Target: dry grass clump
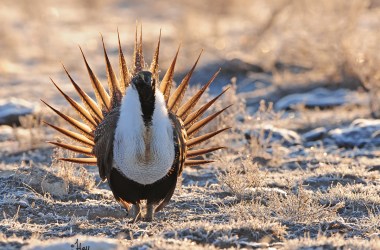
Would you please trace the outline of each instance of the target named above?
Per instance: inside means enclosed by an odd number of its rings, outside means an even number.
[[[306,159],[312,161],[310,160],[318,161],[320,168],[319,168],[321,171],[330,169],[335,168],[340,165],[334,165],[333,163],[339,162],[343,159],[342,158],[339,154],[339,150],[332,151],[331,148],[328,153],[328,149],[324,146],[322,142],[317,143],[312,146],[304,149],[307,154],[306,155]]]
[[[268,103],[261,99],[259,107],[255,114],[254,114],[246,120],[251,123],[249,132],[246,132],[245,136],[247,140],[248,144],[245,153],[246,154],[252,155],[254,161],[258,162],[262,165],[267,163],[270,165],[274,165],[278,166],[283,162],[285,151],[284,153],[284,148],[279,140],[273,140],[273,130],[279,127],[285,126],[288,122],[288,120],[282,118],[283,114],[282,112],[276,112],[273,108],[273,103],[271,102]]]
[[[363,239],[355,238],[345,238],[341,234],[337,234],[330,237],[324,236],[325,235],[320,235],[316,238],[305,237],[286,241],[283,250],[306,249],[336,249],[349,250],[353,249],[358,250],[380,250],[380,239],[375,237],[375,238],[367,240]]]
[[[244,122],[249,116],[246,107],[246,101],[238,95],[237,90],[236,78],[232,78],[231,83],[225,86],[222,90],[228,89],[225,94],[221,97],[220,101],[216,102],[214,107],[215,111],[223,108],[227,105],[233,105],[230,107],[217,118],[216,124],[221,124],[232,127],[232,128],[236,128],[236,125],[240,125],[239,122]]]
[[[265,124],[269,124],[271,121],[279,119],[273,109],[273,103],[266,104],[265,100],[261,100],[259,108],[255,114],[247,119],[252,125],[256,125],[259,130],[254,133],[253,134],[251,130],[246,136],[249,146],[250,144],[249,150],[249,154],[253,155],[254,159],[258,158],[269,159],[271,157],[268,151],[271,146],[272,133],[270,131],[267,135],[263,127],[261,129],[259,127]]]
[[[9,249],[17,249],[17,247],[20,248],[23,244],[24,246],[24,241],[22,238],[18,237],[15,235],[13,235],[9,237],[3,233],[0,233],[0,247],[4,249],[8,248]]]
[[[201,244],[207,243],[211,243],[215,246],[222,248],[231,247],[237,247],[243,245],[247,242],[270,242],[277,241],[283,238],[286,232],[286,228],[280,224],[270,221],[263,221],[256,218],[252,218],[248,220],[236,219],[238,220],[230,220],[227,222],[218,223],[206,221],[191,221],[182,223],[178,226],[174,225],[172,229],[169,228],[165,235],[172,235],[172,232],[175,232],[176,237],[181,238],[188,239]]]
[[[344,214],[350,215],[356,211],[358,211],[362,214],[366,214],[368,211],[368,209],[372,209],[374,211],[379,211],[380,205],[380,191],[371,185],[359,184],[349,184],[344,186],[338,183],[336,186],[330,188],[326,193],[318,191],[314,194],[319,197],[321,203],[326,204],[334,204],[343,203],[345,208]]]
[[[247,221],[255,219],[255,220],[259,220],[267,222],[275,223],[276,219],[271,216],[271,211],[269,211],[267,207],[263,202],[262,197],[256,197],[256,199],[246,200],[240,201],[231,205],[225,206],[224,210],[228,216],[229,215],[230,220],[235,221]]]
[[[53,161],[51,166],[53,171],[55,172],[57,176],[61,177],[63,179],[68,183],[70,187],[88,190],[92,189],[95,185],[95,178],[94,174],[88,172],[86,168],[80,165],[68,162],[60,161],[56,159],[63,158],[72,157],[73,153],[64,150],[60,148],[55,148],[52,157]]]
[[[290,192],[287,194],[276,189],[271,189],[262,189],[263,192],[253,200],[249,201],[241,202],[226,209],[228,214],[235,220],[249,220],[253,218],[256,218],[262,221],[269,221],[284,224],[297,225],[301,224],[305,226],[313,225],[334,220],[337,219],[337,211],[344,205],[341,203],[330,205],[322,205],[317,197],[310,191],[300,188],[296,194]]]
[[[273,103],[271,102],[267,103],[265,100],[261,100],[259,104],[259,107],[257,111],[253,116],[253,118],[257,124],[265,124],[269,122],[273,123],[278,121],[280,120],[282,115],[283,115],[283,112],[276,112],[273,107]]]
[[[336,164],[319,162],[318,167],[307,173],[306,178],[303,182],[304,185],[308,185],[308,189],[318,189],[323,192],[338,184],[344,185],[351,184],[367,184],[376,179],[376,175],[370,172],[366,171],[365,166],[356,164],[339,162]]]
[[[69,186],[85,190],[89,190],[93,188],[95,184],[95,175],[89,172],[85,167],[81,165],[63,161],[57,160],[60,158],[66,158],[75,157],[75,153],[58,147],[55,147],[51,158],[52,162],[51,166],[52,170],[55,174],[63,179],[67,182]],[[64,123],[64,120],[56,116],[46,116],[43,120],[60,127],[68,127],[67,123]],[[68,108],[62,112],[74,118],[78,118],[78,114],[71,109]],[[56,135],[56,131],[50,128],[47,128]],[[71,143],[70,139],[65,138],[66,142]],[[61,137],[56,140],[61,142]]]
[[[38,165],[30,162],[28,165],[23,164],[15,166],[16,167],[11,171],[14,172],[10,175],[5,177],[3,180],[5,186],[3,192],[6,193],[11,189],[8,189],[14,187],[18,190],[14,193],[10,192],[11,195],[7,197],[7,201],[12,201],[13,197],[15,202],[23,207],[28,206],[28,202],[24,202],[28,195],[19,195],[24,193],[27,191],[32,192],[34,197],[35,196],[41,197],[44,201],[52,200],[52,196],[59,198],[67,194],[68,188],[67,182],[62,178],[59,177],[44,165],[38,164]],[[16,196],[11,196],[14,194]]]
[[[285,197],[277,195],[272,196],[268,203],[268,208],[273,211],[274,215],[278,220],[290,223],[296,223],[307,224],[320,223],[324,221],[329,221],[333,220],[337,218],[337,210],[343,207],[343,203],[339,203],[332,205],[321,205],[314,192],[308,191],[300,187],[296,194],[291,193],[285,196]]]
[[[282,112],[275,112],[273,109],[273,103],[267,103],[261,100],[259,108],[254,115],[249,115],[244,107],[246,105],[236,93],[236,85],[232,84],[229,94],[219,105],[235,100],[238,105],[235,110],[231,108],[230,112],[224,118],[223,114],[218,122],[220,127],[224,125],[227,121],[234,126],[230,133],[226,133],[223,139],[227,145],[233,145],[228,152],[219,154],[222,167],[218,175],[218,179],[224,188],[235,195],[240,199],[251,194],[253,189],[263,186],[263,182],[266,174],[258,168],[269,161],[277,165],[283,161],[284,153],[280,142],[272,140],[272,133],[265,131],[265,125],[277,123],[279,125],[282,116]],[[230,156],[235,154],[235,158]]]
[[[374,234],[380,236],[379,232],[380,228],[380,207],[375,208],[377,209],[368,209],[368,216],[366,216],[360,220],[358,224],[361,229],[362,230],[366,232],[366,236],[371,236]]]
[[[223,167],[218,174],[218,181],[223,185],[221,187],[235,195],[239,200],[250,194],[253,188],[261,187],[263,183],[263,179],[266,175],[259,169],[258,164],[254,163],[249,159],[246,159],[241,161],[235,162],[225,160],[221,160],[221,164]]]

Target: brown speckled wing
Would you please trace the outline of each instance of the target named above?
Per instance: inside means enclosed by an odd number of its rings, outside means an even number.
[[[179,168],[178,169],[178,176],[182,175],[183,167],[184,163],[186,159],[187,149],[186,144],[187,138],[187,134],[183,124],[181,120],[175,115],[171,112],[169,110],[169,117],[172,122],[173,128],[173,133],[174,141],[176,149],[175,164],[178,164]]]
[[[113,157],[113,146],[115,131],[119,117],[120,113],[120,108],[115,108],[105,116],[102,122],[98,126],[95,131],[95,136],[94,140],[95,144],[93,152],[97,159],[97,163],[99,170],[99,174],[103,181],[104,180],[109,178],[112,167]]]

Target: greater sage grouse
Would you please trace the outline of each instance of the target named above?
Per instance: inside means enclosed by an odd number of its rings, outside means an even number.
[[[107,180],[115,198],[119,202],[127,209],[129,217],[135,221],[141,217],[140,204],[142,200],[147,200],[146,220],[152,220],[155,212],[161,210],[170,200],[174,192],[178,178],[181,174],[184,166],[207,164],[213,161],[202,159],[193,159],[200,156],[222,148],[221,146],[193,149],[197,145],[206,141],[229,128],[225,128],[201,135],[197,135],[199,130],[223,112],[225,108],[204,118],[201,117],[209,108],[225,91],[197,109],[196,104],[220,71],[214,74],[209,81],[193,96],[183,104],[184,95],[200,55],[193,66],[175,90],[171,93],[174,72],[179,48],[169,68],[160,82],[158,74],[158,62],[160,42],[160,37],[150,67],[146,67],[142,50],[142,33],[137,40],[137,29],[136,34],[133,61],[133,67],[127,67],[120,43],[120,37],[118,33],[119,47],[119,78],[117,78],[108,58],[103,39],[103,45],[109,91],[107,92],[90,67],[81,49],[84,61],[89,75],[96,99],[95,100],[82,90],[65,69],[66,73],[82,102],[82,105],[70,97],[52,80],[54,85],[80,117],[81,121],[61,112],[44,102],[50,108],[73,127],[73,131],[47,123],[46,124],[79,144],[49,142],[59,147],[78,153],[85,157],[71,158],[61,158],[60,160],[89,165],[97,165],[102,180]]]

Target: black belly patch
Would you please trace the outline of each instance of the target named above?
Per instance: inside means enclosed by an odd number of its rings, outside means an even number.
[[[169,171],[169,174],[154,183],[145,185],[136,182],[132,180],[127,178],[118,171],[117,169],[113,168],[109,179],[109,184],[114,196],[130,203],[134,204],[138,203],[142,200],[147,200],[148,203],[157,203],[164,199],[169,192],[175,187],[177,180],[177,172],[174,168],[173,171]]]

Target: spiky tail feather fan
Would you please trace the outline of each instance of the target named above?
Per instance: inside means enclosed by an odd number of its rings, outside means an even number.
[[[74,145],[57,142],[49,142],[54,145],[89,157],[67,158],[60,158],[59,160],[89,165],[97,165],[97,159],[93,153],[94,141],[94,131],[108,113],[121,105],[121,101],[126,89],[130,84],[132,76],[145,69],[145,65],[142,47],[142,31],[138,42],[137,27],[136,31],[132,73],[128,68],[121,47],[119,32],[118,33],[119,55],[119,78],[117,78],[115,73],[108,58],[103,38],[102,39],[106,68],[109,93],[105,89],[90,67],[84,54],[82,48],[80,48],[86,68],[88,72],[94,92],[96,100],[92,99],[88,94],[83,91],[70,75],[63,65],[65,72],[82,101],[82,104],[78,103],[61,90],[55,82],[51,80],[54,85],[81,118],[81,121],[62,113],[43,101],[46,105],[73,127],[77,132],[71,131],[46,122],[45,123],[60,133],[75,141],[81,145]],[[182,125],[183,135],[186,142],[186,147],[185,166],[201,165],[213,162],[212,160],[194,159],[196,157],[224,148],[221,146],[216,146],[207,148],[193,149],[197,145],[210,139],[228,129],[228,127],[212,132],[203,135],[197,136],[198,131],[214,119],[229,107],[229,106],[200,120],[202,116],[226,90],[204,105],[197,109],[194,108],[203,94],[209,87],[220,71],[219,69],[204,86],[193,96],[189,100],[182,104],[183,99],[191,77],[202,53],[202,51],[193,66],[171,95],[171,89],[173,81],[173,76],[179,50],[179,47],[169,68],[165,74],[159,86],[160,90],[164,95],[168,110],[175,116]],[[158,82],[158,61],[160,44],[161,32],[149,70]]]

